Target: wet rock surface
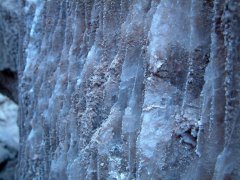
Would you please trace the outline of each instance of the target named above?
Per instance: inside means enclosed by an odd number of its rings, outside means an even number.
[[[19,107],[20,149],[17,176],[22,179],[164,179],[240,179],[240,155],[239,114],[240,28],[240,2],[236,0],[191,0],[181,1],[141,0],[137,1],[115,0],[111,1],[95,0],[70,1],[64,0],[27,0],[20,3],[19,15],[23,22],[19,27],[20,36],[17,63],[19,86]]]

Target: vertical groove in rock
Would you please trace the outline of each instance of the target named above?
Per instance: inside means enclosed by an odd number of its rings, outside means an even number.
[[[239,87],[239,1],[212,0],[162,1],[158,0],[120,1],[101,0],[61,1],[46,0],[40,1],[27,0],[22,2],[21,12],[24,23],[21,27],[21,34],[18,60],[19,90],[20,155],[17,176],[21,179],[184,179],[221,179],[231,177],[238,178],[237,163],[231,163],[227,158],[232,159],[239,153],[238,146],[239,135],[238,131]]]

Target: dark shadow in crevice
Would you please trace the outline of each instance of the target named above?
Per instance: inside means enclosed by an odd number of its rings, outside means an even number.
[[[5,69],[1,71],[0,72],[0,93],[8,97],[12,100],[17,104],[18,104],[18,79],[17,72],[12,71],[9,69]]]

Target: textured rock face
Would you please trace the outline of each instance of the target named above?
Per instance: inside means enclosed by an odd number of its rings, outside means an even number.
[[[17,124],[16,122],[17,118],[17,106],[10,100],[1,94],[0,95],[0,179],[6,180],[5,179],[9,180],[14,179],[14,175],[15,169],[17,162],[17,156],[19,141],[19,134]]]
[[[19,79],[19,99],[20,151],[18,173],[19,179],[187,179],[240,179],[240,162],[239,107],[239,77],[240,63],[239,59],[240,45],[240,3],[236,0],[184,0],[139,0],[135,1],[119,0],[83,0],[79,1],[29,0],[22,2],[21,16],[24,17],[24,23],[20,29],[22,37],[18,63]]]
[[[18,35],[19,27],[18,29],[19,21],[18,14],[17,10],[19,9],[17,1],[13,0],[0,0],[0,179],[6,180],[5,179],[9,180],[14,179],[15,169],[17,162],[18,145],[19,135],[17,124],[16,122],[17,118],[17,106],[12,101],[1,94],[2,93],[10,98],[17,103],[18,100],[18,94],[17,89],[18,83],[17,72],[17,68],[18,44],[19,40]]]
[[[17,58],[18,54],[19,30],[19,23],[20,21],[18,12],[19,8],[18,4],[19,4],[17,0],[0,0],[0,89],[1,93],[5,94],[6,95],[16,102],[17,102],[18,98],[17,85],[18,87],[17,76]]]

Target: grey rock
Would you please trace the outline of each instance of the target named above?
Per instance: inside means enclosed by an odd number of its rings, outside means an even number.
[[[17,0],[0,0],[0,56],[0,92],[6,95],[16,102],[18,101],[18,84],[17,65],[17,61],[19,50],[19,26],[20,22],[19,11],[20,7],[18,6],[19,4]]]
[[[239,81],[240,13],[240,2],[236,0],[188,0],[182,1],[140,0],[136,1],[116,0],[83,0],[79,1],[57,0],[28,0],[20,2],[19,15],[23,23],[19,26],[19,50],[17,58],[18,67],[20,146],[17,176],[20,179],[144,179],[239,179],[239,146],[240,138],[238,125],[239,113]]]
[[[6,97],[1,94],[0,95],[0,179],[9,180],[14,178],[17,161],[17,157],[19,146],[19,132],[17,124],[17,113],[18,109],[17,105],[10,100]]]

